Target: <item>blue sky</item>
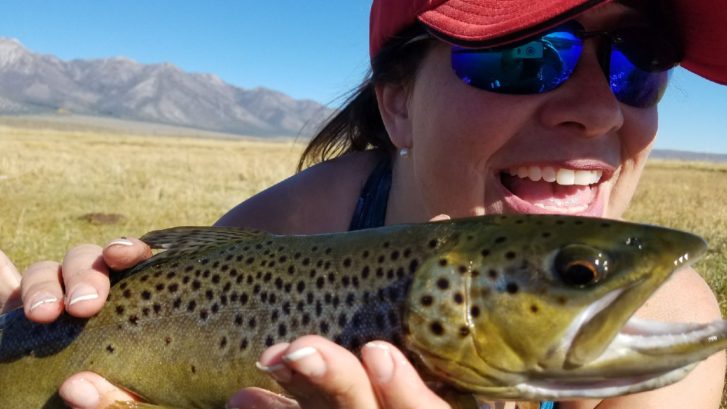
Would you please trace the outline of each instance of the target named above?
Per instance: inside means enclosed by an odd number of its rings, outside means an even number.
[[[32,0],[0,0],[0,36],[17,38],[31,51],[58,56],[64,59],[124,56],[142,63],[169,62],[187,71],[213,73],[229,83],[246,88],[261,86],[278,90],[297,98],[309,98],[328,104],[357,84],[368,67],[368,16],[370,0],[240,0],[232,1],[210,0],[76,0],[64,1]],[[678,69],[660,108],[661,124],[657,148],[727,153],[727,87],[717,85]]]

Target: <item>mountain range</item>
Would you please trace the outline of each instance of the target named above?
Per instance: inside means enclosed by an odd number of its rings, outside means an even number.
[[[142,64],[123,57],[88,60],[77,59],[65,61],[55,57],[31,52],[15,39],[0,38],[0,115],[57,114],[68,114],[86,117],[102,117],[194,128],[208,131],[255,136],[309,136],[328,117],[333,113],[332,109],[312,100],[297,100],[280,92],[264,88],[245,89],[229,84],[212,74],[188,73],[169,63],[155,64]]]

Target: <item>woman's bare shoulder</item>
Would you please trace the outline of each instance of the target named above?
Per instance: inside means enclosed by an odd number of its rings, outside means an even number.
[[[310,234],[314,233],[347,230],[357,198],[365,182],[380,156],[376,152],[367,151],[353,153],[328,161],[320,163],[290,177],[242,202],[217,221],[214,225],[257,228],[276,233],[295,234]]]

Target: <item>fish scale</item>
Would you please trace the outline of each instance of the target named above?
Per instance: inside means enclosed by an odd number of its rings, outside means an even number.
[[[512,398],[541,399],[532,393],[517,392],[514,387],[551,364],[555,378],[565,375],[555,362],[563,353],[553,352],[573,317],[609,291],[643,281],[650,270],[659,270],[640,303],[676,268],[672,262],[689,251],[696,256],[704,242],[688,234],[655,227],[580,218],[536,216],[509,217],[499,216],[420,224],[391,226],[354,232],[305,236],[283,236],[242,229],[180,227],[149,233],[141,239],[164,251],[115,277],[107,303],[98,315],[86,321],[65,315],[51,325],[31,324],[19,310],[0,318],[0,408],[48,408],[63,407],[54,391],[67,376],[82,370],[92,370],[153,403],[181,408],[221,408],[232,393],[245,385],[281,391],[267,375],[256,370],[254,364],[265,347],[307,334],[320,334],[353,351],[373,339],[389,340],[410,354],[424,378],[450,385],[449,392]],[[586,287],[564,286],[552,269],[554,254],[568,254],[573,244],[590,246],[619,257],[608,280]],[[18,382],[18,373],[34,380]]]

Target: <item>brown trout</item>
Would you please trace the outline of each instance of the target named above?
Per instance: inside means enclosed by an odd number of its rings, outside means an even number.
[[[703,240],[691,234],[658,227],[575,216],[492,216],[310,236],[286,236],[229,228],[176,228],[152,232],[141,238],[152,246],[166,250],[115,278],[106,307],[92,319],[64,317],[47,326],[26,321],[20,309],[0,317],[0,408],[22,409],[63,407],[55,391],[66,377],[83,369],[97,372],[155,405],[180,408],[222,408],[232,393],[245,385],[280,390],[268,376],[254,368],[259,355],[268,346],[306,334],[321,334],[354,351],[370,340],[381,339],[396,343],[410,355],[424,378],[463,394],[510,400],[547,400],[613,396],[661,387],[681,379],[699,361],[727,347],[725,320],[707,324],[664,324],[631,318],[632,314],[678,268],[700,256],[706,250]]]

